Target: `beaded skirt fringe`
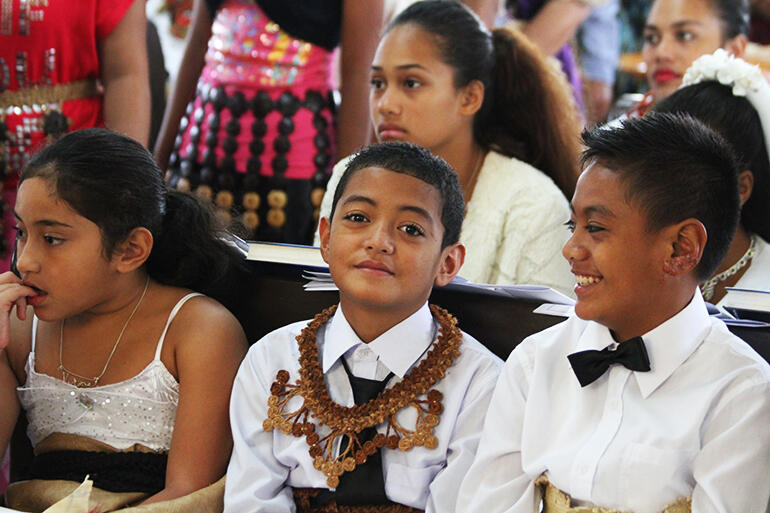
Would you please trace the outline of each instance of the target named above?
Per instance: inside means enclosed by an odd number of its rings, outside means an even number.
[[[201,81],[194,101],[189,104],[171,155],[166,180],[170,187],[191,192],[206,200],[212,201],[219,217],[243,238],[295,243],[310,243],[329,176],[333,150],[333,123],[336,106],[332,94],[311,90],[300,93],[285,91],[274,99],[265,90],[248,97],[240,90],[228,95],[224,86],[213,87]],[[300,178],[286,172],[298,159],[313,166],[312,176]],[[274,158],[262,163],[268,145],[273,149]],[[309,142],[312,138],[313,154],[304,154],[308,149],[297,141]],[[242,146],[248,146],[248,160],[242,161]],[[267,125],[270,119],[276,124],[274,134]],[[277,113],[278,119],[267,118],[272,113]]]

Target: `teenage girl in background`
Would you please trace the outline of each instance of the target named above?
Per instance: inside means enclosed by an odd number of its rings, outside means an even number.
[[[579,126],[569,87],[558,71],[551,68],[540,51],[520,34],[499,28],[490,33],[473,13],[460,3],[433,0],[415,3],[399,14],[387,28],[380,42],[371,69],[370,115],[379,141],[402,140],[421,145],[445,160],[457,171],[467,207],[460,240],[468,250],[461,276],[471,281],[497,284],[529,283],[544,284],[568,293],[575,282],[559,252],[566,239],[562,224],[570,216],[566,197],[571,197],[576,179]],[[339,163],[328,186],[321,214],[328,216],[337,181],[345,166]]]

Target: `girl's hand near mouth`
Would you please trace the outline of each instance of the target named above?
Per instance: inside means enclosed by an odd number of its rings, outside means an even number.
[[[27,304],[27,298],[37,296],[38,291],[32,287],[23,284],[21,280],[11,272],[7,272],[0,275],[0,349],[5,348],[9,342],[10,314],[15,305],[17,318],[22,321],[26,319]]]

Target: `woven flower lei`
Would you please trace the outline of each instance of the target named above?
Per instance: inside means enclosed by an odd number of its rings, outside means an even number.
[[[380,448],[384,447],[406,451],[415,446],[423,446],[431,450],[439,444],[432,430],[439,422],[443,409],[441,392],[431,388],[440,380],[459,354],[462,335],[455,318],[444,309],[431,305],[431,312],[440,324],[440,334],[425,358],[400,381],[366,403],[350,407],[341,406],[332,400],[325,385],[316,342],[317,330],[328,321],[336,310],[336,306],[331,307],[316,316],[296,338],[299,345],[300,377],[295,384],[289,384],[290,374],[286,369],[278,371],[268,402],[268,417],[262,424],[266,433],[276,429],[296,437],[305,437],[316,469],[325,474],[329,488],[337,488],[342,473],[352,471]],[[416,425],[412,431],[398,424],[396,414],[407,405],[417,410]],[[356,434],[367,428],[387,422],[386,434],[378,433],[373,439],[362,444]],[[347,448],[336,457],[333,452],[335,440],[342,435],[348,438]],[[287,402],[295,396],[301,396],[304,400],[300,408],[291,412],[286,411]],[[322,438],[316,431],[316,426],[311,420],[331,428],[331,433]],[[422,394],[427,394],[427,400],[417,400]]]
[[[738,96],[746,96],[750,91],[757,92],[765,80],[759,66],[750,64],[745,61],[730,54],[725,50],[720,48],[712,54],[704,55],[695,60],[687,70],[683,78],[681,87],[699,83],[705,81],[714,80],[726,86],[731,86],[733,95]]]

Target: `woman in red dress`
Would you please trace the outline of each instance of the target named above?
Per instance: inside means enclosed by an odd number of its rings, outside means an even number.
[[[105,126],[130,136],[146,145],[149,132],[150,106],[145,37],[145,2],[138,0],[79,0],[75,2],[59,0],[1,0],[0,5],[0,170],[3,174],[3,200],[8,206],[3,219],[3,239],[4,258],[0,271],[9,270],[9,250],[14,237],[13,208],[19,172],[33,153],[48,141],[68,131],[84,128]]]

